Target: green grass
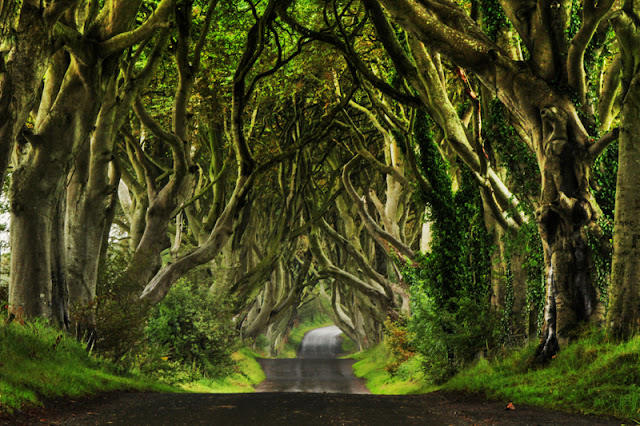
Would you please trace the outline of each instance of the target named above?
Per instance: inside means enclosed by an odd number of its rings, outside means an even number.
[[[353,367],[355,375],[366,379],[366,387],[374,394],[388,394],[393,395],[414,394],[418,394],[430,392],[436,389],[428,380],[421,368],[420,356],[415,356],[400,365],[395,374],[391,374],[385,369],[390,358],[384,344],[380,344],[372,348],[355,354],[349,357],[357,360]]]
[[[481,360],[472,367],[460,373],[443,386],[445,390],[464,390],[483,393],[488,397],[513,401],[514,404],[526,404],[572,412],[580,412],[588,414],[611,415],[640,422],[640,335],[627,343],[615,344],[607,341],[602,332],[595,332],[588,336],[575,342],[560,352],[545,368],[532,368],[529,362],[535,350],[535,344],[494,361]]]
[[[182,388],[188,391],[193,392],[230,393],[245,393],[254,392],[254,387],[265,379],[265,375],[259,364],[255,359],[257,355],[245,347],[231,355],[236,364],[234,373],[226,377],[219,379],[204,379],[188,384],[182,385]]]
[[[0,325],[0,412],[10,413],[26,405],[40,405],[43,399],[58,397],[78,397],[116,390],[175,391],[179,390],[130,373],[125,373],[107,362],[90,356],[82,345],[58,330],[37,322],[23,325],[14,323],[7,326]]]

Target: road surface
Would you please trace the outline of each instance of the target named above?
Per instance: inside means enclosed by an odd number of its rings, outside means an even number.
[[[352,371],[353,360],[336,359],[341,352],[342,339],[340,337],[341,331],[336,325],[312,330],[303,336],[297,359],[259,359],[267,379],[255,391],[260,392],[304,392],[327,393],[359,394],[368,393],[363,380],[355,377]]]

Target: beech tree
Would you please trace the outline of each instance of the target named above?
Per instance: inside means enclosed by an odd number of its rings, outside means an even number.
[[[592,135],[596,133],[594,109],[588,98],[589,82],[584,65],[585,53],[599,26],[614,2],[584,2],[580,28],[570,40],[567,36],[571,18],[569,1],[550,8],[546,3],[532,4],[526,7],[518,2],[500,2],[504,13],[516,30],[530,56],[527,62],[514,60],[506,50],[491,40],[465,11],[454,2],[404,1],[383,1],[382,4],[396,22],[434,53],[440,53],[457,65],[474,74],[509,110],[521,129],[523,140],[536,155],[542,179],[540,198],[536,215],[544,248],[547,282],[547,298],[545,308],[545,327],[539,357],[548,357],[564,344],[580,323],[602,320],[603,308],[594,283],[586,232],[600,235],[597,219],[599,212],[591,188],[591,168],[596,158],[616,136],[617,132],[608,133],[596,141]]]
[[[140,307],[159,303],[178,279],[197,266],[207,265],[213,275],[211,290],[236,294],[238,327],[250,338],[265,332],[281,341],[301,305],[316,297],[328,299],[335,322],[362,347],[380,339],[385,319],[411,315],[411,303],[421,303],[421,289],[410,290],[403,278],[403,266],[419,270],[420,252],[429,252],[429,227],[455,213],[455,197],[475,183],[474,203],[492,239],[491,294],[476,299],[497,313],[510,310],[509,334],[535,337],[537,314],[526,257],[509,247],[509,241],[538,237],[542,245],[544,277],[544,324],[537,359],[546,361],[586,323],[602,323],[606,314],[601,289],[611,273],[606,324],[612,336],[626,338],[637,332],[640,315],[637,233],[636,113],[637,15],[634,2],[482,0],[461,3],[450,0],[270,1],[265,2],[105,0],[104,1],[0,2],[0,117],[0,175],[4,177],[11,154],[11,267],[10,304],[30,317],[43,316],[70,327],[69,306],[88,306],[95,300],[100,265],[106,256],[113,223],[128,239],[128,263],[118,275]],[[595,176],[604,173],[596,161],[619,138],[619,151],[612,270],[603,271],[601,259],[612,255]],[[440,276],[443,295],[455,300],[456,286]],[[484,251],[470,254],[464,262],[485,264]],[[514,159],[508,153],[523,148],[527,155]],[[487,280],[470,275],[471,285]],[[91,315],[79,321],[93,327]]]
[[[68,324],[67,287],[64,227],[66,217],[65,194],[65,181],[75,158],[91,137],[103,100],[113,99],[113,89],[118,72],[118,59],[124,50],[150,37],[157,28],[166,26],[172,3],[168,0],[160,3],[154,12],[139,26],[131,30],[142,1],[125,2],[113,0],[99,10],[96,3],[59,2],[55,21],[65,37],[49,61],[42,92],[33,122],[33,128],[22,132],[26,143],[21,144],[11,181],[11,224],[12,270],[9,297],[11,306],[22,307],[24,314],[31,317],[38,315],[54,319],[62,324]],[[98,153],[108,159],[110,155],[107,149]],[[47,11],[39,8],[37,13],[43,14]],[[109,120],[104,114],[101,120]]]
[[[625,1],[621,10],[615,12],[612,19],[619,44],[622,64],[621,123],[615,209],[615,227],[613,239],[613,255],[611,276],[610,297],[607,326],[611,335],[620,338],[629,338],[640,330],[640,287],[638,277],[640,270],[640,250],[638,246],[637,220],[636,219],[640,201],[638,188],[640,184],[640,175],[636,166],[640,158],[637,146],[638,137],[637,106],[640,101],[640,93],[638,89],[638,62],[640,58],[637,45],[640,40],[637,21],[639,17],[634,9],[635,1]]]

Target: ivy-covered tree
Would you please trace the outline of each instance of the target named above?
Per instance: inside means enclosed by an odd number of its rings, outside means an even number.
[[[535,155],[541,174],[541,188],[536,215],[544,249],[547,283],[547,296],[545,304],[545,325],[538,357],[543,360],[555,353],[582,323],[602,321],[604,310],[594,283],[593,263],[588,245],[588,234],[601,235],[598,223],[599,210],[591,188],[591,167],[598,156],[617,135],[617,130],[599,138],[594,104],[589,96],[590,88],[598,86],[587,78],[585,59],[588,50],[602,48],[602,39],[594,36],[614,2],[584,2],[581,17],[571,17],[571,2],[556,2],[551,6],[543,2],[526,5],[517,1],[504,1],[492,7],[500,8],[518,34],[521,45],[529,58],[525,61],[514,59],[508,50],[493,41],[464,9],[454,2],[442,1],[437,2],[410,0],[392,1],[380,0],[382,4],[396,22],[405,29],[419,43],[424,44],[420,54],[427,58],[441,54],[457,66],[471,73],[507,107],[522,139]],[[612,94],[602,91],[598,93],[601,102]],[[372,9],[379,19],[383,19],[381,10]],[[422,74],[429,71],[423,66],[418,68]],[[448,140],[457,137],[452,133],[447,133]],[[605,108],[603,116],[610,112]],[[445,116],[442,123],[448,122]]]

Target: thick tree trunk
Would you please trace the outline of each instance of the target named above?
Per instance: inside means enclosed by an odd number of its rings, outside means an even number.
[[[39,198],[48,195],[48,191],[38,191],[38,183],[23,178],[22,174],[16,171],[13,176],[12,182],[11,211],[11,280],[9,288],[9,298],[10,310],[28,317],[40,316],[53,319],[51,267],[52,263],[51,248],[50,244],[52,229],[52,216],[55,203],[51,200]]]
[[[602,320],[603,309],[593,278],[593,268],[587,233],[596,231],[598,227],[596,220],[597,210],[589,188],[589,157],[585,146],[572,135],[570,129],[569,114],[559,107],[548,107],[541,110],[542,125],[540,149],[537,153],[542,175],[542,190],[540,206],[536,214],[543,245],[547,282],[545,308],[545,324],[537,357],[541,360],[547,359],[556,353],[558,349],[566,344],[581,323]]]
[[[72,61],[53,107],[42,121],[38,121],[34,133],[30,138],[30,150],[14,172],[11,189],[11,221],[12,268],[10,290],[10,304],[24,306],[24,313],[27,317],[42,316],[66,323],[66,318],[56,318],[60,308],[52,306],[53,300],[63,303],[59,297],[52,298],[52,275],[56,281],[56,286],[65,285],[58,277],[66,277],[66,273],[58,269],[66,264],[61,257],[64,253],[58,250],[54,253],[52,249],[54,238],[63,239],[54,228],[63,222],[56,223],[59,205],[66,190],[66,180],[74,154],[82,142],[86,141],[95,121],[100,95],[85,85],[86,72],[91,72]],[[59,247],[62,243],[58,241],[55,245]]]
[[[38,91],[53,51],[49,25],[40,2],[36,0],[26,0],[19,6],[13,2],[0,2],[0,37],[2,37],[3,47],[10,50],[0,52],[0,116],[3,120],[0,124],[0,191],[16,140],[33,107],[37,101]]]
[[[636,25],[639,16],[630,17],[631,11],[620,12],[613,20],[618,38],[620,42],[623,60],[623,102],[621,114],[622,124],[619,141],[619,152],[615,207],[615,225],[613,239],[613,252],[609,307],[607,325],[609,333],[616,338],[627,338],[640,331],[640,236],[638,214],[640,206],[640,131],[640,73],[637,68],[640,60],[637,44],[640,40],[640,33]]]

